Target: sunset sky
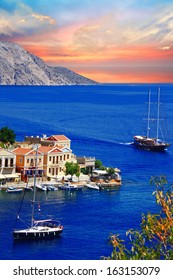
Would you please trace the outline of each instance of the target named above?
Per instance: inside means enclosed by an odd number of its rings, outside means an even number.
[[[54,66],[63,66],[75,71],[80,74],[100,82],[128,83],[143,82],[173,82],[173,0],[160,0],[95,0],[0,0],[0,41],[12,41],[19,44],[28,51],[40,57],[48,64]]]

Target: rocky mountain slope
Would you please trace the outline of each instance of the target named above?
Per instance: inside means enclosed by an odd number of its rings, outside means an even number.
[[[22,47],[15,43],[11,42],[0,42],[0,85],[96,85],[96,82],[78,74],[64,67],[52,67],[45,64],[41,59],[26,51]]]

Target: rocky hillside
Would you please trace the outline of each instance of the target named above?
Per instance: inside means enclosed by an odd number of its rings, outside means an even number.
[[[0,85],[96,85],[96,82],[78,74],[66,68],[62,67],[52,67],[45,64],[41,59],[26,51],[21,47],[17,44],[12,42],[0,42]]]

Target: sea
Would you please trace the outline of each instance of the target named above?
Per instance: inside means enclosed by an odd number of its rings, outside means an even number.
[[[12,235],[17,213],[22,199],[22,194],[14,194],[0,191],[0,260],[99,260],[103,257],[110,256],[112,249],[109,237],[113,234],[118,234],[128,247],[129,240],[125,233],[130,229],[140,229],[142,214],[153,213],[159,213],[160,209],[156,206],[154,194],[155,186],[150,184],[150,177],[165,175],[170,185],[173,179],[173,84],[104,84],[96,86],[0,86],[0,127],[7,126],[16,132],[16,140],[23,141],[25,136],[35,136],[64,134],[71,139],[71,147],[74,154],[78,156],[90,156],[100,160],[106,167],[118,167],[121,171],[122,185],[113,189],[106,189],[100,191],[83,188],[83,191],[65,191],[61,190],[45,193],[37,191],[36,213],[38,217],[49,215],[59,220],[64,227],[63,235],[55,240],[25,241],[14,241]],[[151,90],[153,107],[157,100],[157,92],[160,87],[161,99],[160,112],[162,105],[167,129],[163,127],[162,132],[167,131],[168,141],[172,144],[166,152],[154,152],[137,149],[132,144],[134,135],[146,134],[146,122],[148,91]],[[32,193],[28,192],[23,203],[23,219],[30,219]]]

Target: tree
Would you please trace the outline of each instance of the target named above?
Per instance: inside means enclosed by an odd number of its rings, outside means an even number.
[[[102,161],[98,160],[95,160],[95,168],[98,169],[99,169],[103,166]]]
[[[101,160],[95,160],[95,168],[98,169],[102,170],[106,170],[106,167],[103,165]]]
[[[77,176],[78,180],[79,183],[80,172],[79,169],[75,174]]]
[[[80,173],[80,168],[78,163],[68,162],[67,161],[65,165],[66,169],[66,175],[69,175],[70,173],[71,177],[72,178],[75,173],[77,177]]]
[[[81,173],[82,173],[86,175],[90,174],[89,173],[89,172],[86,168],[82,168],[80,169]]]
[[[142,221],[140,226],[140,230],[129,230],[127,234],[130,240],[129,244],[126,246],[124,241],[119,238],[119,235],[112,235],[110,238],[111,245],[113,246],[113,250],[111,256],[103,259],[130,260],[159,260],[163,259],[168,260],[173,260],[173,192],[171,188],[168,184],[164,175],[159,177],[152,177],[150,182],[156,186],[156,190],[154,193],[156,200],[156,204],[160,206],[161,210],[159,214],[152,214],[142,215]]]
[[[11,145],[15,143],[15,138],[16,136],[13,130],[9,129],[6,125],[6,127],[2,127],[0,131],[0,140],[3,144],[7,144],[7,145],[11,144]]]
[[[108,174],[110,175],[114,175],[115,173],[115,169],[111,167],[107,169]]]

